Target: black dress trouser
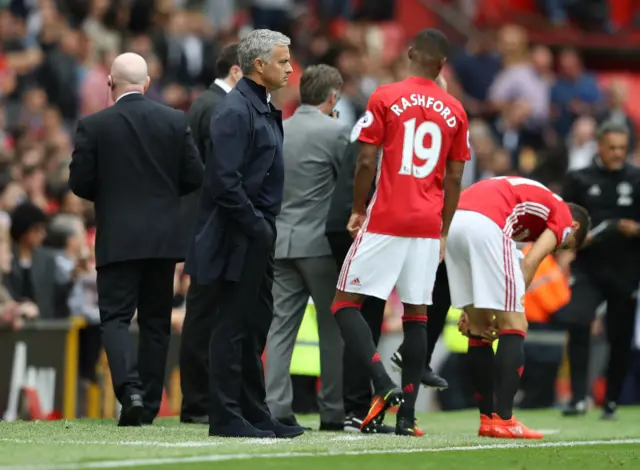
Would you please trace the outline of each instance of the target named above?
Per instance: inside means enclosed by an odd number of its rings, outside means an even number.
[[[179,362],[182,396],[181,419],[188,419],[209,416],[209,381],[208,377],[209,351],[209,344],[214,317],[213,312],[215,297],[215,287],[201,286],[191,283],[186,298],[186,310],[181,337]]]
[[[356,353],[345,343],[344,358],[344,370],[343,389],[345,414],[360,417],[366,416],[372,400],[372,391],[370,378],[366,370],[361,367]],[[432,355],[436,342],[443,330],[450,305],[449,285],[445,266],[442,262],[438,269],[433,295],[433,305],[429,307],[427,329],[428,345],[426,365],[430,363]],[[373,297],[366,297],[361,309],[361,313],[371,330],[375,345],[377,345],[381,335],[385,307],[386,301]],[[349,233],[345,232],[332,232],[327,235],[337,266],[341,267],[353,240]]]
[[[124,404],[132,394],[142,395],[145,409],[144,421],[151,421],[156,417],[160,407],[165,379],[166,364],[171,332],[171,316],[173,296],[173,283],[176,260],[149,259],[114,263],[99,267],[97,273],[98,306],[100,310],[102,343],[108,359],[115,396]],[[137,355],[129,329],[136,308],[139,331]]]
[[[569,335],[568,352],[572,389],[572,403],[576,403],[586,398],[589,392],[588,378],[591,324],[595,317],[598,306],[607,301],[607,310],[604,323],[609,350],[609,358],[606,376],[607,382],[606,402],[617,402],[621,394],[623,383],[630,366],[633,334],[635,329],[636,305],[636,291],[638,283],[636,276],[630,276],[619,270],[608,273],[606,269],[599,268],[596,273],[575,267],[572,273],[573,280],[571,301],[562,311],[561,321],[567,325]]]
[[[201,312],[208,312],[211,316],[210,334],[208,344],[208,410],[210,431],[214,432],[217,426],[242,425],[243,420],[255,424],[269,419],[270,415],[265,399],[265,388],[262,356],[273,315],[272,285],[273,281],[273,242],[269,247],[253,242],[248,244],[239,282],[222,281],[211,285],[191,285],[189,299],[197,301]],[[270,223],[270,228],[275,236],[275,227]]]

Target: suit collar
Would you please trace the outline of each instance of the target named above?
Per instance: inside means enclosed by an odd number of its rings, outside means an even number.
[[[270,113],[272,110],[268,102],[268,96],[266,88],[247,78],[243,77],[236,85],[236,89],[247,98],[258,112],[265,114]]]
[[[295,114],[323,114],[316,106],[304,104],[302,104],[296,109]]]
[[[222,90],[225,94],[227,94],[234,89],[230,86],[223,80],[219,78],[216,78],[212,84],[210,88],[215,90],[218,89]]]
[[[139,92],[131,92],[121,95],[116,101],[116,103],[134,101],[144,100],[145,98],[143,94]]]

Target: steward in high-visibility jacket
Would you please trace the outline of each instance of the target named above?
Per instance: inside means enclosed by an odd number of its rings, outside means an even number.
[[[567,305],[571,297],[571,292],[568,278],[553,256],[549,255],[542,262],[538,268],[531,284],[527,290],[524,301],[525,312],[529,324],[538,323],[536,324],[549,323],[553,314],[566,305]],[[523,248],[522,252],[525,254],[530,250],[530,244]]]

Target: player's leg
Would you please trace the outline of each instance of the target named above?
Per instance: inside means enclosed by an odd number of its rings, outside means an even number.
[[[492,437],[491,422],[494,411],[494,398],[495,394],[494,385],[494,351],[490,342],[485,341],[482,335],[492,326],[494,316],[493,312],[482,309],[477,309],[470,305],[463,308],[468,317],[469,335],[467,355],[469,370],[469,374],[474,390],[480,415],[480,424],[478,435],[484,437]]]
[[[481,335],[491,324],[492,315],[488,315],[474,308],[475,295],[472,272],[472,262],[476,264],[491,263],[487,260],[477,259],[479,255],[473,252],[472,237],[476,234],[475,229],[469,229],[483,222],[483,216],[469,211],[457,211],[452,222],[448,237],[445,258],[448,283],[450,287],[451,305],[455,308],[464,310],[472,324],[472,332],[475,336],[469,339],[468,355],[469,374],[478,402],[480,413],[480,425],[478,433],[481,437],[491,435],[491,419],[493,412],[494,382],[494,376],[493,372],[494,360],[493,350],[490,344],[481,341]]]
[[[365,296],[373,296],[386,300],[392,291],[402,266],[403,257],[396,256],[399,249],[404,254],[403,239],[379,234],[361,233],[356,238],[342,266],[335,297],[332,306],[332,311],[341,330],[344,341],[356,353],[361,364],[369,371],[374,387],[374,396],[369,413],[363,421],[361,429],[365,428],[390,406],[397,404],[402,400],[402,392],[393,382],[385,370],[372,337],[371,331],[361,314],[360,310]]]
[[[425,365],[421,378],[421,382],[424,386],[431,387],[441,390],[446,389],[448,385],[447,381],[431,370],[430,364],[433,352],[437,341],[443,330],[448,312],[451,305],[448,280],[444,261],[438,268],[432,296],[432,305],[429,306],[429,319],[427,323],[427,349]],[[401,347],[391,357],[392,363],[397,370],[401,371],[403,367],[403,352]]]
[[[397,414],[396,434],[419,436],[425,434],[415,426],[415,405],[419,389],[420,382],[424,371],[428,347],[427,340],[427,306],[432,303],[432,293],[439,261],[439,255],[440,243],[439,239],[427,239],[418,238],[409,240],[403,266],[396,285],[397,293],[404,306],[403,323],[403,330],[404,338],[400,349],[403,358],[402,377],[402,387],[404,400]]]
[[[492,428],[493,437],[518,438],[542,438],[542,434],[529,430],[514,419],[512,412],[514,399],[519,386],[519,381],[524,365],[523,343],[527,328],[527,323],[522,302],[525,292],[524,279],[520,268],[519,253],[513,241],[504,235],[502,229],[490,219],[479,214],[470,215],[467,225],[472,230],[467,230],[468,248],[468,256],[471,272],[473,296],[473,306],[478,310],[490,311],[484,317],[494,314],[498,325],[500,339],[494,360],[496,400],[494,410]]]
[[[528,327],[528,323],[524,312],[523,299],[525,291],[524,280],[521,271],[515,243],[508,239],[503,239],[503,253],[502,274],[500,282],[494,284],[494,290],[481,284],[476,285],[474,277],[474,290],[479,287],[492,297],[487,296],[482,306],[494,310],[498,331],[499,340],[494,362],[495,374],[495,413],[493,417],[492,431],[493,437],[508,438],[540,439],[545,437],[540,433],[529,429],[516,420],[513,414],[514,399],[520,384],[520,378],[524,369],[524,341]],[[499,304],[503,304],[501,309],[496,308]],[[499,267],[493,271],[497,274]]]

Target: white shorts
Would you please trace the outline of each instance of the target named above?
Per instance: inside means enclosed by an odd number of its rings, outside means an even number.
[[[376,297],[387,301],[394,287],[402,303],[416,305],[432,305],[432,292],[439,263],[440,239],[399,237],[365,232],[361,232],[355,239],[343,264],[337,287],[341,291]]]
[[[479,213],[471,211],[457,210],[451,224],[447,240],[445,259],[450,288],[452,306],[459,309],[469,305],[479,308],[492,309],[508,312],[524,312],[523,299],[525,292],[525,286],[520,264],[520,253],[512,239],[504,235],[502,230],[494,221]]]

